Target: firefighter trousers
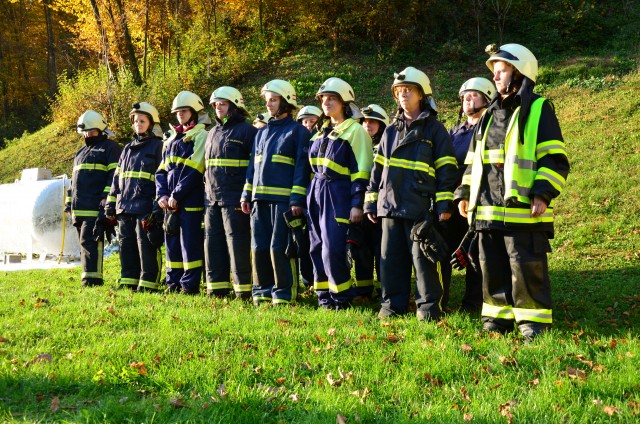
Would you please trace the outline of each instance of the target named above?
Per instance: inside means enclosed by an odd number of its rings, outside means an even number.
[[[363,237],[362,254],[354,256],[354,261],[356,282],[354,291],[356,296],[372,297],[375,284],[374,273],[380,280],[380,255],[382,231],[381,222],[373,223],[365,216],[361,224]]]
[[[131,288],[158,290],[160,286],[162,259],[161,249],[155,248],[150,242],[145,231],[142,226],[142,220],[145,215],[125,214],[120,214],[118,217],[121,273],[120,284]]]
[[[479,233],[479,256],[483,281],[483,294],[482,321],[505,331],[511,330],[515,321],[520,328],[534,326],[538,328],[550,327],[552,322],[551,290],[548,269],[547,254],[552,250],[545,232],[510,232],[494,230],[486,230]]]
[[[237,297],[250,298],[252,289],[251,282],[251,240],[250,217],[242,212],[240,206],[222,206],[215,204],[206,207],[204,220],[205,228],[205,277],[207,288],[207,293],[219,296],[227,295],[233,287]],[[230,274],[233,285],[229,282]]]
[[[382,217],[381,271],[381,286],[382,290],[381,315],[400,315],[407,312],[411,289],[412,265],[415,270],[416,287],[415,300],[418,317],[434,320],[439,318],[442,311],[440,302],[443,294],[443,283],[440,262],[434,263],[430,262],[420,249],[419,243],[411,241],[410,233],[415,221],[407,219]]]
[[[169,291],[178,291],[188,294],[198,294],[203,267],[203,237],[202,222],[203,214],[202,210],[196,211],[181,210],[178,214],[179,224],[179,230],[177,235],[170,235],[165,233],[166,259],[167,276],[166,281]]]
[[[96,218],[92,217],[75,217],[74,223],[79,237],[82,269],[82,286],[92,286],[103,285],[103,255],[104,243],[102,235],[98,241],[95,240],[93,234]]]
[[[465,269],[465,289],[461,304],[461,309],[470,312],[479,312],[482,306],[482,276],[480,270],[475,270],[472,265],[468,265]],[[449,250],[449,256],[454,253],[467,233],[469,226],[466,219],[456,211],[452,215],[450,219],[437,224],[441,234],[445,237]],[[451,280],[452,276],[452,265],[448,262],[441,262],[442,268],[444,292],[442,302],[443,309],[448,305]],[[478,260],[478,252],[477,243],[475,243],[473,250],[469,253],[472,257],[475,264],[479,265]]]
[[[347,259],[346,243],[349,224],[350,202],[350,181],[336,180],[330,180],[316,176],[312,181],[309,192],[308,203],[310,234],[310,252],[314,269],[314,286],[318,299],[319,306],[330,309],[347,307],[353,299],[354,295],[352,287],[351,271]]]
[[[276,304],[287,304],[295,301],[297,296],[298,282],[298,274],[295,259],[288,258],[285,253],[289,238],[289,231],[283,213],[291,208],[287,202],[259,201],[253,201],[251,217],[252,240],[251,245],[253,269],[253,278],[252,295],[254,304],[269,302]]]

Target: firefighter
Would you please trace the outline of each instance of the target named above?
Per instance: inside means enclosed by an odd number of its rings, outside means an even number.
[[[189,91],[182,91],[173,100],[171,112],[176,114],[179,125],[172,126],[164,143],[162,161],[156,173],[156,192],[159,206],[165,211],[165,241],[166,247],[167,289],[172,292],[181,292],[185,294],[198,294],[203,265],[203,237],[202,224],[204,205],[204,191],[203,174],[205,169],[204,158],[205,143],[207,136],[205,125],[211,122],[203,103],[199,96]]]
[[[314,128],[321,117],[322,111],[318,107],[312,106],[305,106],[300,109],[297,115],[297,121],[303,125],[310,133],[314,134]]]
[[[121,267],[120,287],[140,291],[156,291],[160,288],[161,270],[161,253],[160,246],[154,246],[147,236],[145,219],[149,218],[153,210],[155,195],[155,173],[162,159],[162,144],[159,113],[155,107],[146,102],[134,103],[130,117],[135,134],[133,141],[125,146],[118,162],[105,209],[106,217],[117,217],[119,229],[120,261]]]
[[[310,232],[310,251],[314,269],[314,284],[319,304],[322,308],[339,310],[350,307],[354,294],[352,287],[353,283],[347,258],[347,235],[351,225],[359,225],[362,220],[364,196],[371,169],[373,154],[371,138],[359,123],[361,116],[359,109],[354,105],[355,97],[352,87],[346,82],[338,78],[333,77],[326,80],[320,87],[316,95],[322,106],[323,113],[326,118],[320,125],[319,130],[312,138],[312,144],[309,155],[314,176],[310,185],[308,201]]]
[[[468,80],[461,85],[458,95],[461,101],[458,122],[449,132],[453,143],[458,169],[456,188],[460,185],[466,168],[465,161],[475,127],[496,91],[492,82],[485,78],[477,77]],[[467,266],[465,272],[465,289],[461,304],[461,311],[469,313],[476,313],[480,311],[482,304],[482,282],[481,273],[472,266]],[[451,219],[441,224],[451,253],[460,245],[469,230],[469,226],[466,219],[454,208]],[[442,265],[442,270],[444,281],[444,294],[442,304],[444,308],[448,304],[452,270],[451,264],[445,261]],[[468,253],[477,258],[476,245],[474,242],[474,251]],[[463,115],[465,120],[461,122]]]
[[[322,115],[322,110],[314,106],[303,106],[297,114],[297,121],[305,127],[311,134],[315,133],[314,129],[318,121]],[[309,289],[313,287],[313,265],[309,251],[303,251],[298,260],[298,264],[302,282],[305,288]],[[303,242],[305,246],[309,246],[310,242],[309,237],[309,225],[305,225],[302,231]]]
[[[570,168],[559,124],[551,102],[533,92],[538,72],[538,61],[531,51],[519,44],[506,44],[497,49],[494,44],[486,50],[491,54],[485,65],[493,72],[497,93],[475,128],[462,185],[456,191],[460,214],[468,218],[478,232],[479,258],[483,282],[483,299],[482,312],[483,330],[504,333],[512,330],[515,322],[525,339],[532,339],[551,328],[552,320],[551,291],[548,270],[547,254],[551,251],[549,240],[554,235],[552,199],[556,198],[564,187]]]
[[[271,115],[267,112],[263,112],[257,114],[255,119],[253,120],[252,125],[257,129],[259,129],[267,125],[268,121],[271,119]]]
[[[378,148],[366,197],[365,209],[370,220],[375,223],[380,218],[382,222],[381,263],[382,302],[378,317],[385,318],[406,313],[411,289],[412,264],[415,269],[416,285],[415,301],[417,309],[416,315],[419,320],[437,320],[442,312],[440,301],[443,293],[440,255],[432,255],[425,246],[437,245],[432,220],[444,221],[449,219],[457,168],[452,144],[446,129],[437,119],[437,113],[429,78],[421,71],[411,66],[396,75],[391,89],[398,106],[394,122],[386,128]]]
[[[361,225],[362,229],[363,245],[360,254],[354,257],[355,274],[356,278],[355,293],[354,303],[370,303],[374,294],[373,288],[377,287],[378,296],[380,289],[379,283],[380,277],[380,249],[382,233],[381,222],[375,224],[368,219],[363,219]],[[389,117],[386,111],[380,106],[376,104],[371,104],[361,109],[361,113],[363,114],[362,125],[372,139],[373,153],[375,155],[377,151],[382,135],[385,129],[389,124]],[[374,270],[378,279],[374,281]]]
[[[103,285],[103,275],[104,217],[99,218],[100,211],[104,209],[120,154],[120,149],[118,145],[107,137],[115,135],[107,127],[107,123],[101,114],[92,110],[87,110],[80,117],[77,123],[77,131],[84,136],[84,145],[77,151],[74,160],[72,183],[67,195],[65,210],[71,214],[80,240],[82,269],[82,286],[96,286]]]
[[[287,257],[286,250],[289,240],[289,229],[283,213],[290,210],[293,216],[303,216],[310,171],[310,166],[307,158],[310,134],[302,125],[294,121],[292,114],[297,106],[297,97],[293,86],[287,81],[276,79],[265,84],[261,91],[271,118],[265,127],[259,129],[254,141],[244,189],[241,198],[243,212],[251,215],[252,244],[253,286],[252,294],[254,305],[270,302],[275,305],[286,305],[296,300],[298,284],[295,261]]]
[[[209,132],[206,143],[205,154],[206,169],[205,174],[205,261],[207,294],[219,297],[226,296],[232,288],[237,298],[251,299],[251,275],[250,248],[251,238],[249,217],[242,212],[240,201],[253,142],[257,129],[247,122],[248,115],[242,94],[234,87],[224,86],[218,88],[211,94],[210,103],[215,112],[215,125]],[[229,281],[230,272],[233,286]]]

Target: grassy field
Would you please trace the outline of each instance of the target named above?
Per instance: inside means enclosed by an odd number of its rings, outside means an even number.
[[[36,271],[0,274],[0,421],[31,422],[391,422],[640,422],[640,219],[636,218],[640,203],[640,102],[640,74],[589,76],[558,81],[551,78],[540,88],[555,102],[572,165],[567,187],[556,204],[557,230],[549,263],[554,295],[554,331],[527,345],[515,334],[504,337],[479,334],[480,319],[457,313],[463,282],[461,273],[454,274],[450,313],[439,323],[418,323],[412,316],[381,322],[375,319],[376,307],[359,307],[339,313],[316,310],[313,294],[305,293],[296,306],[285,308],[253,307],[235,300],[215,300],[200,296],[136,294],[114,290],[119,271],[117,255],[106,260],[106,286],[90,289],[79,287],[79,270]],[[354,86],[367,87],[365,79],[347,57],[335,64],[354,80]],[[388,84],[375,74],[366,97],[387,93]],[[433,78],[443,94],[456,92],[453,83],[446,85],[444,74],[435,72]],[[453,101],[443,101],[443,116],[449,126],[456,116]],[[299,69],[309,58],[293,56],[282,65]],[[290,77],[304,85],[302,70]],[[574,63],[556,65],[564,69],[575,67]],[[2,151],[0,163],[8,162]]]

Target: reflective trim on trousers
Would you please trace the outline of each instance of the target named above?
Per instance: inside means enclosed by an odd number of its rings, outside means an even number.
[[[350,279],[349,280],[343,283],[337,285],[329,281],[328,286],[329,286],[329,290],[334,293],[339,293],[347,290],[352,287],[353,281],[354,280]]]
[[[137,286],[139,282],[139,280],[138,279],[130,278],[120,278],[119,283],[125,285]]]
[[[329,290],[329,282],[327,281],[324,281],[320,282],[314,282],[314,290]]]
[[[491,305],[487,303],[483,303],[481,316],[511,320],[514,320],[515,318],[513,307],[509,305],[499,306]]]
[[[249,284],[233,284],[233,288],[236,293],[250,293],[252,290],[252,284],[248,283]]]
[[[358,287],[370,287],[374,285],[373,279],[369,279],[365,280],[356,280],[355,282],[355,286]]]
[[[540,323],[551,324],[552,322],[552,309],[529,309],[517,308],[513,307],[513,313],[517,322],[527,321]]]
[[[231,283],[227,281],[223,282],[207,282],[205,287],[209,290],[221,290],[230,289],[231,287]]]

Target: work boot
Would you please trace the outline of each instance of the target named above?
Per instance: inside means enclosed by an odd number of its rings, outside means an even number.
[[[505,322],[505,323],[494,321],[485,320],[483,323],[482,333],[486,333],[495,332],[503,335],[513,330],[513,321],[507,320],[500,320]],[[511,323],[511,327],[508,326],[509,321]]]
[[[425,310],[418,309],[417,311],[416,309],[416,317],[418,321],[437,321],[441,318],[440,317],[441,314],[434,314],[429,311]]]
[[[526,322],[518,324],[518,328],[525,339],[525,341],[530,342],[534,340],[538,336],[543,333],[551,330],[551,325],[547,324],[531,322]]]
[[[159,291],[158,289],[142,286],[136,286],[138,287],[134,290],[137,291],[139,293],[158,293]]]
[[[229,294],[229,290],[217,290],[207,289],[207,296],[212,297],[214,297],[218,299],[223,299]]]
[[[398,315],[395,312],[390,309],[383,307],[381,307],[376,318],[381,320],[393,317]]]
[[[248,302],[252,300],[252,294],[249,292],[236,292],[236,299],[241,300],[245,302]]]

